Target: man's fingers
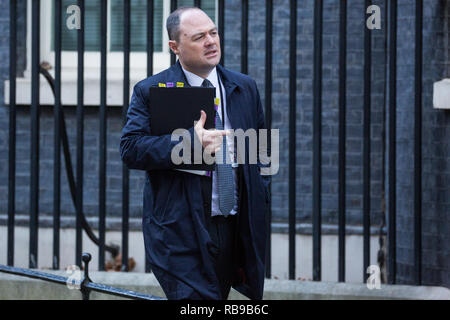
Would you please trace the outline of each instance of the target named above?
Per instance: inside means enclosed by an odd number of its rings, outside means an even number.
[[[200,118],[197,123],[197,125],[198,125],[202,128],[203,128],[206,120],[206,113],[202,110],[201,109],[201,114]]]
[[[221,145],[223,142],[223,140],[222,136],[209,136],[203,139],[203,143],[205,146],[213,144],[216,145]]]
[[[220,130],[224,132],[223,135],[224,135],[228,136],[232,134],[232,130]]]
[[[233,133],[232,132],[231,130],[219,130],[211,129],[209,130],[203,130],[202,144],[205,149],[208,148],[207,152],[212,153],[217,152],[217,150],[221,148],[223,143],[223,136],[227,136]]]
[[[205,152],[209,154],[214,154],[216,149],[217,148],[213,145],[215,144],[209,144],[209,145],[205,147]]]
[[[220,151],[221,150],[221,146],[220,145],[218,146],[209,145],[206,149],[205,147],[206,154],[207,153],[211,155],[215,155],[214,156],[218,154]]]
[[[231,131],[229,130],[208,130],[208,134],[210,134],[215,137],[220,136],[227,136],[231,134]]]

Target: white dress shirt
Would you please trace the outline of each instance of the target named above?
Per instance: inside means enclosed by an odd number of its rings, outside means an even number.
[[[222,90],[223,102],[220,92],[217,71],[215,67],[210,73],[206,79],[208,79],[216,89],[216,97],[220,98],[219,105],[217,111],[224,125],[224,130],[233,129],[227,115],[226,104],[226,93],[222,81],[219,82]],[[217,183],[217,170],[214,170],[212,176],[212,199],[211,216],[222,215],[219,209],[218,184]],[[203,78],[182,68],[188,82],[192,86],[201,86],[204,80]],[[237,213],[237,177],[236,170],[233,170],[233,174],[235,183],[235,204],[232,210],[229,214],[233,215]],[[233,142],[231,139],[227,139],[228,151],[232,160],[234,152]],[[177,169],[179,170],[195,174],[206,175],[206,171],[189,170]],[[225,122],[222,118],[222,107],[224,112]]]

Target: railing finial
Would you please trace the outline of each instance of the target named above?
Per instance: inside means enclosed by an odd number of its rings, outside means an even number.
[[[85,252],[85,253],[82,254],[82,260],[86,265],[90,262],[92,258],[90,254],[90,253]]]
[[[92,282],[90,278],[89,277],[89,262],[91,261],[92,257],[90,253],[86,252],[82,254],[82,260],[84,264],[84,276],[81,282],[81,285],[80,290],[82,294],[83,300],[89,300],[90,290],[85,286],[91,282]]]

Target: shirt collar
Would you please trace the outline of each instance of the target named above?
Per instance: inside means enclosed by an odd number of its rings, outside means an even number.
[[[181,66],[183,71],[185,74],[188,81],[191,86],[201,86],[204,80],[203,78],[193,73],[188,71]],[[214,68],[210,73],[206,79],[207,79],[211,82],[213,86],[217,88],[218,84],[217,71],[215,66]]]

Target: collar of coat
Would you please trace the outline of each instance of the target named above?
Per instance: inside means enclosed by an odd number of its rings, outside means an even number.
[[[244,86],[240,78],[242,75],[224,68],[220,65],[217,65],[216,67],[222,82],[225,88],[226,94],[228,97],[235,89],[239,90]],[[189,85],[186,79],[180,63],[178,60],[177,62],[168,69],[169,75],[168,73],[168,78],[173,79],[173,82],[183,82],[186,86],[190,86]]]

